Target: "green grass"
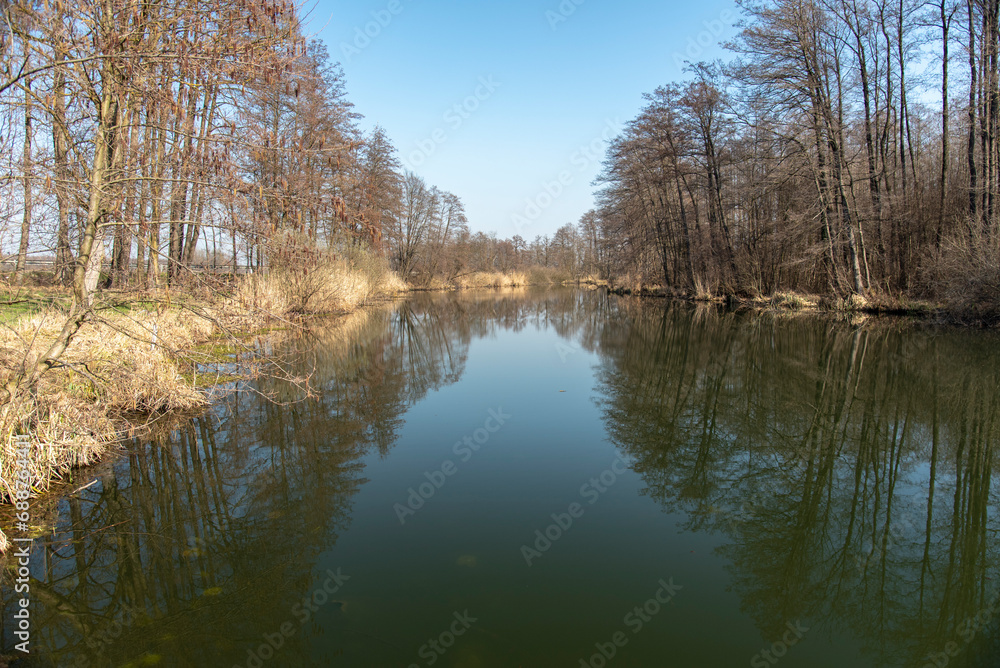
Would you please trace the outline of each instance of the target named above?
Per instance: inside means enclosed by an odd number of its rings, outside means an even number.
[[[234,344],[232,341],[221,339],[215,339],[215,340],[200,344],[193,347],[190,352],[190,356],[193,361],[199,364],[228,363],[232,363],[240,353],[246,352],[246,349]]]
[[[59,306],[69,306],[71,299],[68,291],[40,288],[11,288],[0,288],[0,324],[8,324],[50,307]]]
[[[209,390],[219,386],[239,381],[245,379],[245,376],[212,372],[194,373],[189,371],[187,372],[179,372],[179,376],[197,390]]]

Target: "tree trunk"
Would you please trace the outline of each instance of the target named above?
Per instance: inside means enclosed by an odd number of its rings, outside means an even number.
[[[24,102],[25,106],[24,125],[24,142],[22,159],[23,209],[20,240],[14,277],[15,283],[19,283],[23,280],[23,276],[26,266],[32,220],[33,206],[32,179],[32,141],[33,137],[32,118],[32,104],[30,86],[30,81],[26,81],[24,89]]]
[[[946,0],[941,0],[940,9],[940,16],[942,23],[942,123],[940,184],[938,221],[935,236],[935,248],[940,251],[943,233],[948,184],[949,142],[949,111],[948,88],[949,42],[949,32],[951,17],[946,14]]]
[[[55,181],[54,186],[58,211],[58,227],[56,245],[56,257],[55,272],[59,283],[67,284],[71,279],[73,271],[73,255],[71,249],[69,236],[71,207],[75,208],[67,189],[72,176],[68,164],[69,139],[66,120],[65,78],[61,67],[56,67],[54,75],[53,121],[52,126],[54,171]],[[64,60],[61,53],[57,60]]]
[[[969,213],[971,225],[970,232],[974,229],[975,222],[977,218],[978,198],[978,176],[975,156],[976,120],[976,104],[977,70],[975,52],[974,0],[967,0],[969,47],[968,58],[970,73],[970,78],[968,112],[969,120],[967,147],[967,161],[970,181],[969,190]]]
[[[74,277],[74,298],[76,303],[87,308],[91,307],[94,288],[103,264],[103,231],[101,227],[108,214],[107,192],[110,169],[114,160],[118,128],[118,102],[111,90],[110,82],[106,82],[101,105],[99,124],[96,135],[94,161],[91,175],[89,205]]]

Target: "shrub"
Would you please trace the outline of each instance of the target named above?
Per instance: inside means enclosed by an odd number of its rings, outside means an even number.
[[[772,307],[792,310],[801,310],[809,305],[807,300],[798,294],[791,292],[780,292],[775,294],[771,297],[770,304]]]
[[[944,242],[939,257],[933,261],[934,289],[944,300],[946,314],[955,321],[982,326],[995,326],[1000,324],[1000,266],[996,244],[976,226],[977,231],[971,234],[967,232],[954,236]]]
[[[295,237],[288,237],[279,252],[272,253],[269,267],[264,271],[241,280],[235,291],[234,298],[240,308],[258,312],[265,317],[287,318],[294,315],[339,313],[352,310],[375,299],[394,295],[407,290],[406,285],[390,268],[386,259],[358,247],[347,246],[341,250],[318,248]]]

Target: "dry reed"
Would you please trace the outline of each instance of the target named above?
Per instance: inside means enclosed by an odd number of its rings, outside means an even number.
[[[528,281],[527,275],[521,272],[478,272],[471,274],[454,278],[454,285],[460,289],[509,288],[526,286]]]
[[[227,316],[242,322],[242,326],[258,324],[263,320],[292,318],[303,315],[345,313],[376,300],[407,291],[407,285],[381,261],[372,260],[361,263],[332,259],[325,262],[302,268],[282,267],[263,273],[245,277],[238,283],[234,295],[221,307]]]
[[[73,468],[95,463],[126,434],[164,414],[201,408],[208,403],[204,393],[198,391],[194,375],[182,376],[181,369],[196,369],[193,349],[223,332],[249,332],[304,314],[349,312],[372,301],[404,291],[406,286],[379,257],[371,260],[331,261],[300,272],[284,269],[242,278],[231,295],[197,307],[165,306],[118,311],[102,309],[81,328],[54,368],[43,374],[34,392],[16,392],[11,400],[0,407],[0,503],[12,500],[19,463],[15,451],[15,435],[31,435],[32,445],[27,463],[28,479],[33,495],[41,494]],[[54,307],[0,327],[0,383],[21,375],[52,344],[67,315]]]
[[[13,437],[19,434],[31,435],[32,441],[27,466],[29,483],[34,494],[46,491],[52,479],[58,479],[70,469],[94,463],[134,424],[131,417],[198,408],[207,401],[179,371],[179,354],[209,336],[213,330],[212,322],[177,308],[158,311],[135,310],[125,313],[110,311],[83,326],[55,367],[42,376],[35,393],[17,393],[0,410],[0,502],[12,497],[18,464]],[[65,316],[54,309],[21,319],[0,330],[0,360],[4,381],[37,358],[57,335]]]

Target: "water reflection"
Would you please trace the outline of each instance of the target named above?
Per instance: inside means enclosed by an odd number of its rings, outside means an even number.
[[[37,581],[33,583],[35,646],[52,665],[152,665],[168,656],[167,665],[231,665],[246,658],[243,647],[274,631],[281,611],[293,609],[297,595],[309,589],[316,555],[331,546],[351,524],[352,498],[365,481],[360,459],[370,448],[388,454],[402,413],[428,391],[459,378],[470,338],[442,332],[437,315],[424,317],[407,306],[357,314],[334,327],[305,334],[282,363],[306,373],[316,393],[303,398],[303,383],[264,377],[253,391],[232,396],[208,415],[196,418],[174,434],[148,444],[133,444],[126,458],[102,470],[99,485],[65,501],[63,528],[34,555]],[[298,634],[282,648],[283,660],[294,666],[309,655]],[[4,623],[3,648],[13,647],[12,627]],[[12,603],[5,590],[5,607]]]
[[[829,628],[850,628],[879,666],[922,666],[953,642],[963,653],[947,665],[997,666],[997,616],[989,613],[1000,593],[997,555],[994,445],[997,441],[1000,368],[995,335],[978,332],[926,331],[897,323],[859,327],[813,318],[777,319],[674,308],[660,309],[623,305],[603,332],[602,407],[614,442],[635,459],[648,493],[667,509],[687,511],[690,530],[723,532],[732,586],[765,637],[780,637],[788,620],[809,618]],[[978,625],[994,644],[970,642]]]
[[[633,462],[646,494],[665,510],[685,518],[684,530],[721,536],[724,577],[764,639],[780,638],[789,620],[808,619],[817,632],[851,636],[873,666],[924,666],[956,646],[947,666],[993,666],[1000,662],[997,615],[988,614],[1000,591],[993,451],[998,434],[1000,367],[995,334],[925,329],[902,323],[853,324],[815,317],[754,316],[622,300],[595,293],[567,291],[424,295],[304,334],[289,345],[281,363],[299,382],[263,378],[252,392],[235,395],[168,437],[132,446],[121,460],[98,470],[99,484],[61,502],[59,527],[34,553],[34,647],[47,665],[245,665],[248,654],[314,586],[319,557],[350,532],[356,497],[367,481],[369,454],[391,462],[406,412],[435,390],[463,381],[473,341],[526,331],[552,330],[570,346],[596,354],[595,395],[610,441]],[[308,632],[287,637],[275,665],[314,665],[317,656]],[[323,610],[327,634],[352,602],[333,598]],[[479,586],[506,593],[512,584],[500,573]],[[384,637],[343,637],[340,643],[392,643]],[[10,653],[12,624],[4,617],[2,647]],[[369,665],[398,665],[407,648]],[[13,610],[12,591],[4,585],[4,611]],[[494,657],[481,665],[510,665]]]

